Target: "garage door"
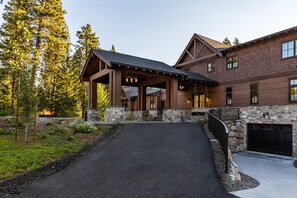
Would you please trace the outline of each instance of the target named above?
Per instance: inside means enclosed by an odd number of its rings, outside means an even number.
[[[248,150],[270,153],[282,155],[292,156],[292,125],[285,125],[263,124],[248,124]]]

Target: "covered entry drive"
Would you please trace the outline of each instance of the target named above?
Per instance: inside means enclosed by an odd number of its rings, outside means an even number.
[[[249,124],[247,125],[248,131],[248,140],[247,144],[248,150],[276,154],[290,156],[292,156],[292,125],[269,124]]]

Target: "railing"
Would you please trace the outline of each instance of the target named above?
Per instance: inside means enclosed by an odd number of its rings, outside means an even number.
[[[215,116],[212,112],[214,110],[210,110],[208,114],[208,127],[211,133],[212,132],[218,140],[221,145],[223,152],[225,156],[226,163],[225,164],[225,170],[227,174],[228,172],[228,133],[229,131],[225,123]]]

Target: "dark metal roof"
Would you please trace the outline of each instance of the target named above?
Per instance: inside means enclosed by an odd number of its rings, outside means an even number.
[[[187,77],[188,80],[200,81],[212,83],[217,84],[218,82],[214,80],[204,76],[199,73],[190,71],[182,71],[188,75],[188,79]]]
[[[115,64],[128,66],[142,69],[155,71],[162,72],[169,74],[172,74],[181,76],[185,76],[185,74],[181,71],[162,62],[157,61],[138,57],[124,54],[97,49],[93,49],[93,53],[97,56],[103,58],[112,64]]]
[[[127,97],[130,99],[134,98],[138,96],[138,87],[126,86],[122,86],[123,89]],[[162,89],[154,88],[149,88],[149,86],[146,90],[146,95],[154,94],[160,92],[161,90]]]

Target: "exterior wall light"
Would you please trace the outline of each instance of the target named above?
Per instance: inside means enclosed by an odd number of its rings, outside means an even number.
[[[184,88],[184,85],[179,85],[179,89],[182,90],[184,90],[185,86]]]

